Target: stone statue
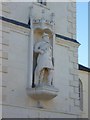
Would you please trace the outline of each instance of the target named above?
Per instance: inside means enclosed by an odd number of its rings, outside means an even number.
[[[34,47],[34,51],[37,53],[38,53],[37,61],[37,65],[35,71],[35,84],[36,86],[41,85],[51,85],[49,86],[53,85],[53,73],[54,67],[52,63],[52,47],[50,43],[50,41],[48,35],[49,34],[44,33],[42,37],[42,40],[41,41],[36,43]]]

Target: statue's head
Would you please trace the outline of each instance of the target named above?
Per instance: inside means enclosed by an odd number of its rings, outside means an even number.
[[[42,37],[45,41],[49,41],[49,37],[47,33],[43,33]]]

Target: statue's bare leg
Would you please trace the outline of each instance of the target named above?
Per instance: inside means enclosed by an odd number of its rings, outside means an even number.
[[[48,81],[48,85],[53,85],[53,70],[49,70]]]
[[[39,76],[39,80],[40,84],[43,84],[44,76],[44,69],[42,69]]]
[[[48,83],[48,75],[49,73],[48,68],[44,68],[44,84],[47,85]]]
[[[36,67],[35,74],[35,79],[34,80],[35,86],[38,86],[39,82],[39,74],[40,74],[37,68]]]

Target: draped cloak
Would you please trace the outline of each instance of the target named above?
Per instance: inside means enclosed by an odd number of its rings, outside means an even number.
[[[37,54],[39,52],[39,54],[37,60],[37,64],[36,68],[39,73],[43,68],[52,69],[53,69],[52,58],[52,45],[51,47],[50,42],[46,41],[41,41],[37,43],[36,42],[35,48],[36,49],[34,49]],[[41,54],[40,52],[41,51]]]

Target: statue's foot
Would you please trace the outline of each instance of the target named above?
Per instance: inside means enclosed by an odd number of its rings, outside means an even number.
[[[33,83],[32,88],[35,88],[37,86],[34,84]]]

